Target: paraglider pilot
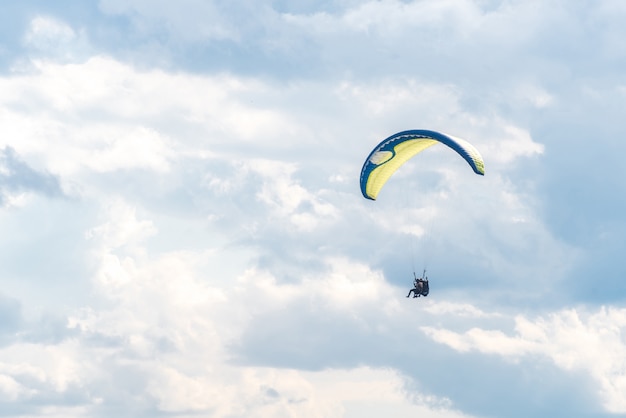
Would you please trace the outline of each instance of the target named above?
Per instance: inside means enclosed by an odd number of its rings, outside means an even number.
[[[414,283],[413,281],[414,288],[409,291],[407,298],[413,293],[413,298],[423,296],[427,296],[429,292],[429,286],[428,279],[424,271],[423,277],[417,278],[414,272]]]

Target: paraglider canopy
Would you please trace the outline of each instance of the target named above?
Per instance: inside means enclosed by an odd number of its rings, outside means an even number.
[[[374,201],[387,181],[397,169],[414,156],[429,147],[438,143],[446,145],[455,151],[466,160],[476,174],[484,175],[484,162],[478,150],[467,141],[450,135],[428,130],[409,130],[394,134],[383,141],[374,148],[366,160],[361,171],[360,182],[361,191],[364,197]]]

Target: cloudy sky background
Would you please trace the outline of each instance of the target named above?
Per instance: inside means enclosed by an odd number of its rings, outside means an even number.
[[[626,417],[626,167],[622,161],[626,148],[626,3],[619,0],[561,0],[281,1],[44,0],[3,3],[0,24],[0,408],[2,416],[97,417],[381,417]],[[486,176],[475,176],[465,162],[445,147],[432,148],[398,172],[374,203],[361,198],[358,181],[361,165],[372,148],[385,137],[404,129],[436,129],[465,138],[480,150],[486,162]],[[431,296],[406,300],[414,270],[429,269]]]

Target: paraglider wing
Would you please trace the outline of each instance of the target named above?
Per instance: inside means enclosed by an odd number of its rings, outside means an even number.
[[[397,133],[384,140],[370,153],[363,166],[360,178],[360,185],[363,196],[368,199],[375,200],[383,186],[395,171],[407,161],[420,152],[437,143],[442,143],[454,150],[466,160],[476,174],[484,175],[484,162],[478,150],[468,142],[462,139],[430,130],[410,130]]]

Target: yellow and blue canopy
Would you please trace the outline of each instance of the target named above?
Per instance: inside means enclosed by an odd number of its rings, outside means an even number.
[[[363,166],[360,178],[360,185],[363,196],[368,199],[375,200],[383,186],[397,169],[414,156],[427,148],[438,143],[443,143],[455,151],[466,160],[476,174],[484,175],[484,161],[476,148],[465,140],[441,133],[428,130],[409,130],[394,134],[383,141],[370,153]]]

